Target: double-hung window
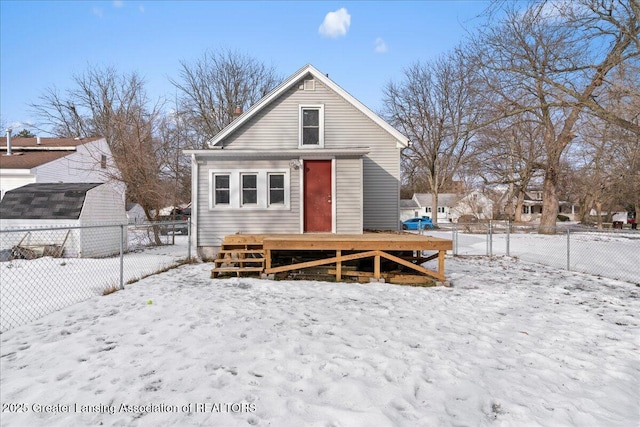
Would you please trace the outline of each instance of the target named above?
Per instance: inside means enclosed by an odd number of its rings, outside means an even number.
[[[268,173],[268,206],[285,206],[285,174],[281,173]]]
[[[315,148],[324,146],[324,105],[300,105],[300,127],[299,148]]]
[[[290,196],[291,186],[289,169],[244,169],[210,171],[210,193],[209,209],[255,210],[264,209],[286,210],[290,209]]]
[[[242,196],[242,206],[253,205],[258,205],[258,174],[241,174]]]
[[[214,174],[214,199],[213,201],[214,205],[230,205],[230,174]]]

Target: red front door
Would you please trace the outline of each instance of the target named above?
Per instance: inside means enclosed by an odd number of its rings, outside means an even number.
[[[304,232],[332,232],[332,160],[304,160],[304,195]]]

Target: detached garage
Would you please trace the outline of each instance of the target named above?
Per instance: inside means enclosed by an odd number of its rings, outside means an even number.
[[[3,235],[2,249],[9,249],[19,245],[25,247],[56,247],[58,253],[49,255],[71,257],[99,257],[113,255],[120,252],[121,227],[89,227],[95,226],[127,224],[125,205],[121,195],[114,191],[111,186],[103,183],[34,183],[8,191],[0,202],[0,230],[17,229],[62,228],[58,230],[14,232]],[[87,227],[70,229],[67,227]]]

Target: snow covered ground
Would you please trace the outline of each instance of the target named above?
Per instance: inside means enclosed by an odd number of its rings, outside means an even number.
[[[17,259],[0,263],[0,333],[16,326],[24,324],[57,310],[102,294],[105,289],[120,285],[120,256],[103,258],[60,258],[44,257],[32,260]],[[175,265],[188,256],[187,236],[175,236],[175,244],[141,249],[141,242],[148,245],[148,241],[137,238],[134,232],[130,232],[129,241],[132,251],[125,254],[122,267],[123,283],[139,279],[145,276]],[[172,236],[164,237],[167,242]]]
[[[535,232],[505,234],[504,229],[492,235],[492,243],[489,247],[486,231],[476,233],[457,233],[458,255],[508,255],[519,259],[563,269],[585,273],[621,280],[640,285],[640,231],[626,231],[572,231],[568,234],[542,235]],[[455,239],[451,230],[445,231],[428,231],[426,234],[449,239]]]
[[[640,288],[634,284],[550,268],[510,258],[447,258],[446,266],[453,288],[419,288],[380,284],[356,284],[245,279],[209,280],[210,264],[189,265],[141,280],[109,296],[97,296],[0,335],[0,382],[3,426],[67,426],[71,425],[142,426],[172,425],[179,426],[447,426],[451,425],[556,426],[638,426],[640,422]]]

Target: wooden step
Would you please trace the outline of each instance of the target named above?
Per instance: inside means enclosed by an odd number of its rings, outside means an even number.
[[[262,249],[222,249],[218,252],[221,254],[264,254],[264,250]]]
[[[242,273],[256,273],[254,272],[260,273],[264,271],[264,267],[216,267],[211,270],[211,278],[216,278],[219,274],[224,273],[235,273],[239,278]]]
[[[217,267],[213,269],[211,271],[220,272],[260,272],[264,270],[262,267]]]
[[[264,264],[265,260],[264,258],[220,258],[214,260],[215,265],[216,264],[232,264],[236,263],[240,264],[249,263],[259,263]]]

